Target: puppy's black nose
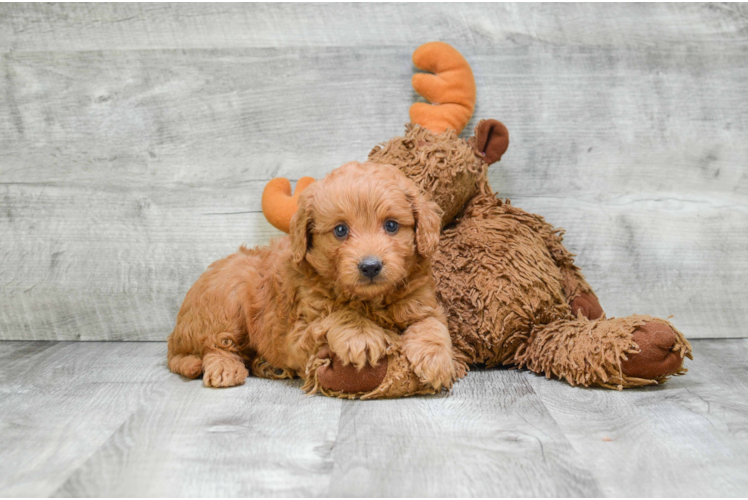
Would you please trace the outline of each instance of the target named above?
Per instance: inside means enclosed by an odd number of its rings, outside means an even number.
[[[358,267],[362,275],[368,278],[372,279],[378,275],[381,271],[382,267],[382,263],[378,258],[367,257],[361,261]]]

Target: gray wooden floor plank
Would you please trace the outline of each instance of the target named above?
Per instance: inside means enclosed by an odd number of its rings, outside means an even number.
[[[324,496],[328,488],[333,465],[331,454],[337,433],[341,400],[308,397],[300,389],[301,383],[250,378],[244,386],[227,389],[206,389],[199,380],[188,381],[164,370],[158,396],[137,411],[55,492],[53,496],[196,496],[200,497],[299,496]]]
[[[689,374],[676,378],[661,386],[616,392],[594,389],[572,388],[558,381],[550,381],[530,373],[525,375],[579,455],[586,457],[585,464],[594,474],[605,496],[666,496],[670,497],[713,496],[745,496],[748,491],[748,449],[748,339],[733,340],[693,341],[695,361],[688,363]]]
[[[0,342],[0,480],[0,496],[47,496],[53,493],[75,469],[85,462],[136,409],[147,401],[162,382],[165,374],[165,345],[161,343],[74,343]]]
[[[369,402],[346,402],[341,417],[340,430],[334,450],[335,467],[331,483],[330,496],[420,497],[425,496],[511,497],[520,496],[600,496],[602,491],[531,387],[518,372],[503,370],[475,371],[459,383],[448,396]]]
[[[743,496],[748,489],[748,439],[748,340],[696,340],[690,374],[657,387],[622,392],[576,388],[523,371],[499,370],[473,371],[446,396],[367,402],[304,396],[299,381],[272,381],[250,378],[244,386],[226,390],[205,389],[199,380],[190,382],[168,372],[165,366],[165,343],[0,342],[0,496],[262,496],[461,495],[484,496]]]

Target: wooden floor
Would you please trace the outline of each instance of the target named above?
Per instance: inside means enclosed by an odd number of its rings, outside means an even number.
[[[657,387],[621,392],[573,388],[523,371],[497,370],[471,372],[449,395],[386,401],[359,402],[304,396],[297,381],[271,381],[251,378],[243,387],[215,390],[169,373],[165,366],[166,343],[122,342],[1,342],[0,351],[0,496],[487,496],[744,496],[748,494],[748,339],[696,341],[689,374]]]

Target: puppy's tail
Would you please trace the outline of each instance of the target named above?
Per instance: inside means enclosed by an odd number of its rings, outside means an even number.
[[[177,354],[169,358],[169,369],[173,372],[184,376],[191,379],[199,377],[203,373],[202,360],[199,356],[195,355]]]

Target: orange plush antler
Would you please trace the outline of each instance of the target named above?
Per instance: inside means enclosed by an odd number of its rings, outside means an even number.
[[[315,179],[308,177],[303,177],[297,181],[295,192],[292,194],[291,185],[289,180],[284,178],[275,178],[270,181],[264,189],[261,202],[263,213],[268,221],[275,227],[288,234],[291,217],[297,212],[298,200],[300,195]]]
[[[421,125],[436,134],[440,134],[449,129],[453,129],[459,134],[468,123],[474,110],[476,98],[476,87],[472,71],[467,61],[456,49],[443,42],[429,42],[419,47],[413,54],[413,62],[417,68],[436,74],[415,74],[412,79],[412,84],[415,90],[433,104],[419,103],[413,104],[410,109],[411,122]]]

